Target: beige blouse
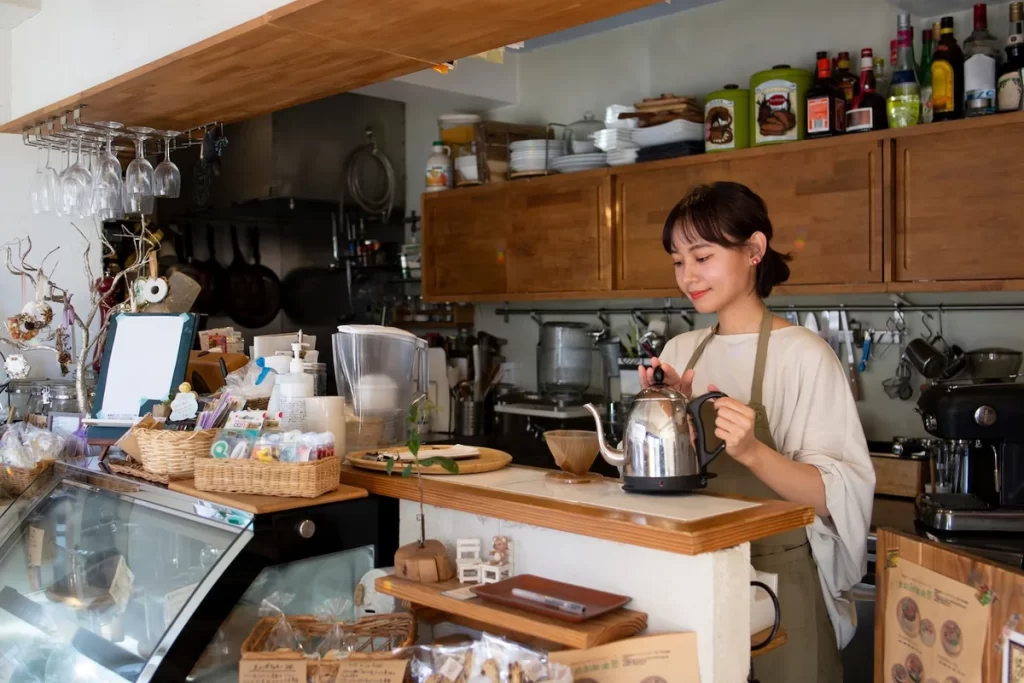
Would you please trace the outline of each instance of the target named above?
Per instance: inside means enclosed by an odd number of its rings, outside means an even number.
[[[866,542],[869,531],[875,484],[875,476],[861,422],[849,387],[847,370],[826,342],[807,328],[792,326],[771,331],[762,396],[773,437],[780,452],[792,460],[813,465],[822,473],[829,518],[816,517],[807,532],[813,555],[818,567],[825,600],[841,648],[849,642],[856,628],[856,615],[848,590],[861,580],[866,571]],[[710,383],[738,401],[749,402],[758,333],[731,335],[715,335],[694,367],[694,395],[705,393]],[[660,358],[681,373],[699,342],[710,332],[707,328],[679,335],[668,342]]]

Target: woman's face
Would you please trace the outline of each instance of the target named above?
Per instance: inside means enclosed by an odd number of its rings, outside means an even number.
[[[750,248],[727,248],[720,245],[706,242],[696,236],[692,237],[677,229],[673,234],[671,255],[673,260],[676,283],[683,294],[690,299],[697,311],[701,313],[713,313],[719,311],[729,303],[750,293],[754,283],[755,266],[751,261]]]

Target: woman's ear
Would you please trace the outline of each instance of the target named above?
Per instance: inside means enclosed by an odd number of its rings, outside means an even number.
[[[750,252],[751,262],[756,265],[763,259],[768,247],[768,241],[765,235],[761,231],[757,231],[752,234],[747,243]]]

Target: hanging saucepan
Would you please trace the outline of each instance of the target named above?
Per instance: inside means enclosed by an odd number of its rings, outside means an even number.
[[[236,227],[232,224],[230,229],[234,258],[226,273],[226,288],[224,302],[225,309],[233,321],[246,329],[259,329],[272,322],[280,309],[280,282],[276,274],[268,268],[260,264],[258,236],[254,227],[252,236],[255,264],[248,264],[240,249]]]
[[[216,258],[216,249],[214,239],[214,231],[212,225],[206,225],[208,255],[207,260],[202,262],[195,262],[196,266],[204,273],[203,291],[196,303],[196,312],[213,315],[223,310],[219,299],[224,270]],[[189,232],[187,245],[191,256],[192,249],[191,232]]]

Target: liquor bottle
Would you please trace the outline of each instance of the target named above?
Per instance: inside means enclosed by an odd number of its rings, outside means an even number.
[[[996,99],[999,111],[1018,111],[1024,107],[1024,81],[1021,77],[1021,69],[1024,69],[1024,2],[1010,2],[1010,37],[1006,39],[1006,59],[999,71],[999,79],[996,84]]]
[[[891,69],[882,57],[875,57],[873,60],[873,69],[875,77],[875,81],[876,91],[881,94],[884,98],[888,93],[891,75]]]
[[[909,13],[901,12],[898,17],[897,59],[887,99],[887,115],[889,128],[904,128],[919,124],[921,106],[920,87],[914,70],[911,54],[912,38]]]
[[[850,70],[850,62],[849,53],[844,51],[838,54],[837,67],[834,76],[837,86],[843,93],[847,110],[851,107],[855,96],[859,93],[859,80]]]
[[[987,7],[985,3],[974,4],[974,32],[964,41],[964,108],[966,116],[976,116],[996,113],[996,77],[1000,51],[998,40],[987,30]]]
[[[964,73],[963,54],[953,34],[953,17],[947,16],[941,19],[940,36],[933,55],[932,66],[932,86],[933,120],[939,121],[963,118],[964,112]]]
[[[846,128],[846,108],[843,93],[833,82],[830,61],[826,52],[818,52],[816,56],[817,66],[817,79],[806,94],[806,138],[825,137],[844,133]]]
[[[864,48],[861,52],[861,67],[859,93],[855,98],[852,110],[847,113],[847,132],[857,132],[884,129],[888,127],[885,98],[876,92],[876,82],[872,49]]]
[[[931,101],[932,91],[931,68],[931,57],[934,48],[931,29],[925,29],[922,33],[922,56],[918,72],[920,87],[921,111],[920,122],[924,124],[932,123],[932,105]]]

